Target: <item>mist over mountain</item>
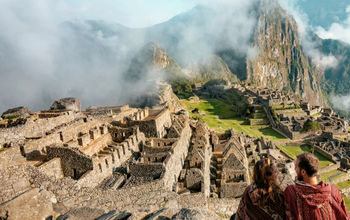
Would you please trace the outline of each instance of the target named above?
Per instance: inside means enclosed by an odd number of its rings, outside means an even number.
[[[336,79],[340,81],[335,83],[335,89],[348,81],[347,74],[348,53],[341,44],[318,41],[310,38],[296,20],[280,7],[277,0],[252,0],[248,1],[224,1],[220,3],[209,1],[160,24],[145,28],[129,28],[119,24],[93,20],[71,20],[58,24],[53,21],[50,9],[34,2],[26,9],[13,7],[9,2],[2,7],[0,27],[7,31],[0,33],[0,71],[2,79],[0,83],[0,111],[23,104],[34,109],[47,109],[52,101],[62,97],[71,96],[80,98],[86,107],[92,105],[114,105],[127,103],[132,99],[154,89],[154,81],[182,78],[200,81],[222,78],[233,83],[245,80],[253,84],[291,91],[316,104],[323,104],[323,99],[320,85],[323,73],[329,85]],[[341,91],[328,89],[325,94],[346,95],[347,90]],[[330,68],[328,64],[334,62],[333,55],[340,62],[339,66]],[[47,16],[45,20],[40,16],[32,16],[36,13]],[[318,68],[318,66],[326,63],[328,67]]]

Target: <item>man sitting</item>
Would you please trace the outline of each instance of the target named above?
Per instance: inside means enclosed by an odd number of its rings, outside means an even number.
[[[317,176],[319,169],[319,161],[312,153],[304,153],[297,156],[297,160],[295,162],[295,170],[297,174],[298,181],[295,185],[291,185],[286,188],[284,192],[287,219],[309,220],[312,219],[328,219],[332,220],[349,219],[348,213],[341,195],[337,188],[331,184],[327,184],[322,181],[318,183]]]

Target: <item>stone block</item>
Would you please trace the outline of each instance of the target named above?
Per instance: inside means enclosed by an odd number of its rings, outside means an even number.
[[[78,144],[83,147],[87,146],[90,142],[90,136],[88,134],[84,134],[78,138]]]
[[[108,131],[108,129],[106,125],[102,125],[104,126],[100,126],[100,131],[101,135],[106,134]]]
[[[89,131],[90,139],[94,140],[98,138],[99,137],[100,137],[101,132],[98,132],[100,131],[96,128],[94,129],[93,129]]]
[[[8,212],[9,219],[45,219],[53,213],[53,208],[52,203],[56,200],[53,194],[45,190],[33,189],[14,199],[4,205],[2,209]]]

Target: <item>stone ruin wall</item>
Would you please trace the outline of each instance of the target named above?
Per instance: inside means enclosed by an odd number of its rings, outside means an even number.
[[[338,162],[334,164],[326,167],[324,167],[319,170],[319,174],[330,172],[336,170],[340,168],[340,163]]]
[[[163,109],[161,113],[156,117],[156,126],[157,132],[161,133],[157,135],[159,135],[159,137],[163,137],[166,133],[166,128],[170,128],[172,124],[172,122],[169,109],[165,108],[166,109]]]
[[[201,171],[203,174],[203,180],[201,183],[201,192],[206,196],[204,197],[209,197],[210,193],[210,166],[212,154],[212,149],[210,144],[208,128],[205,124],[203,125],[198,125],[198,123],[195,131],[193,144],[193,148],[201,148],[204,155],[203,162],[201,165]],[[190,161],[190,167],[195,166],[196,162],[192,161]],[[204,126],[205,127],[200,127],[200,126]]]
[[[20,141],[24,141],[25,137],[25,131],[24,133],[25,126],[22,125],[22,126],[6,128],[0,128],[0,144],[1,146],[6,143],[15,143]]]
[[[337,163],[337,158],[336,158],[330,153],[324,150],[318,146],[315,146],[315,151],[319,153],[328,159],[334,162],[335,163]]]
[[[7,128],[0,128],[0,143],[18,142],[19,140],[23,140],[27,137],[39,137],[44,136],[46,132],[59,126],[59,125],[67,123],[75,119],[75,114],[72,113],[66,114],[51,118],[41,118],[37,119],[31,118],[28,119],[25,125],[15,127]]]
[[[187,120],[184,127],[181,131],[181,135],[179,139],[175,143],[173,138],[169,140],[165,139],[164,140],[158,139],[151,139],[151,141],[155,141],[156,144],[161,143],[159,144],[173,143],[171,154],[163,161],[162,166],[164,170],[159,180],[162,186],[162,190],[170,191],[175,190],[176,183],[182,169],[183,163],[180,161],[184,162],[187,156],[192,131]],[[147,165],[144,163],[140,163],[138,167],[142,167],[147,168]]]
[[[40,151],[43,147],[48,146],[55,144],[62,144],[67,142],[71,140],[77,139],[79,133],[86,133],[88,134],[90,130],[94,127],[99,127],[100,123],[94,120],[90,120],[86,121],[85,123],[83,119],[75,123],[66,127],[62,127],[60,130],[55,133],[45,136],[37,140],[28,141],[24,146],[25,151],[39,150]]]
[[[204,180],[202,184],[202,191],[206,197],[209,197],[210,191],[210,166],[211,158],[212,154],[210,145],[209,144],[209,139],[207,143],[207,144],[204,148],[204,159],[203,170]]]
[[[280,123],[278,123],[276,128],[274,129],[278,132],[281,133],[289,138],[293,140],[294,139],[303,139],[311,135],[315,134],[315,132],[308,132],[304,133],[291,131],[289,127]]]
[[[86,121],[85,123],[83,119],[71,124],[67,125],[67,127],[61,127],[59,131],[58,132],[47,135],[39,139],[35,139],[27,141],[23,146],[25,154],[26,153],[28,157],[28,158],[37,156],[39,153],[45,151],[45,147],[54,145],[59,144],[59,145],[70,140],[76,139],[78,134],[81,132],[85,133],[89,133],[92,127],[97,127],[101,124],[94,120],[92,120]],[[15,153],[19,155],[21,154],[20,150],[18,149]],[[78,147],[78,144],[74,142],[76,146],[73,147]]]
[[[23,165],[18,165],[10,167],[6,169],[0,169],[0,205],[3,205],[7,201],[11,200],[16,197],[28,191],[32,188],[30,180],[36,176],[40,176],[40,172],[30,165],[26,164],[21,164]]]
[[[146,137],[158,137],[157,134],[157,129],[156,131],[157,125],[156,127],[156,122],[152,120],[153,121],[134,121],[130,123],[130,126],[138,126],[140,130],[140,131],[144,133]]]
[[[179,138],[165,138],[167,139],[161,138],[151,138],[149,139],[148,139],[146,143],[149,142],[151,146],[155,148],[169,146],[175,143],[178,139]]]
[[[64,176],[71,177],[74,179],[78,179],[79,178],[85,173],[89,170],[93,170],[93,165],[92,160],[77,149],[68,148],[64,147],[53,146],[49,146],[48,148],[47,146],[47,152],[48,160],[51,160],[55,158],[60,158],[61,160],[61,165]]]
[[[181,132],[181,136],[175,146],[174,149],[173,153],[167,162],[166,161],[165,170],[166,170],[163,176],[165,187],[168,190],[173,190],[173,188],[176,183],[182,169],[183,164],[180,162],[185,160],[188,154],[188,150],[190,142],[190,138],[192,133],[192,131],[188,123],[189,122],[186,122],[184,127]]]
[[[249,184],[248,182],[244,182],[240,183],[241,182],[237,183],[230,183],[222,184],[220,188],[220,197],[223,198],[230,198],[241,197],[246,188],[250,185]]]
[[[19,146],[14,146],[2,152],[1,153],[0,165],[0,169],[6,169],[6,168],[24,163],[26,160],[21,154]]]
[[[119,167],[127,161],[131,156],[133,151],[138,151],[140,143],[144,141],[145,138],[143,134],[139,132],[135,133],[137,134],[132,135],[121,143],[116,146],[115,147],[114,151],[109,154],[99,157],[99,156],[92,158],[93,164],[93,169],[84,174],[78,181],[78,185],[85,187],[94,187],[98,185],[102,180],[112,175],[113,167]]]
[[[139,177],[143,177],[154,180],[159,179],[164,171],[165,171],[164,167],[162,163],[154,163],[150,164],[140,163],[135,163],[130,166],[130,171],[132,174],[132,176]]]
[[[89,134],[90,129],[94,128],[95,127],[99,128],[101,125],[101,123],[93,119],[83,119],[71,126],[66,127],[66,128],[59,131],[59,133],[61,133],[63,141],[64,142],[66,142],[77,138],[77,135],[80,133],[84,133]]]
[[[140,131],[144,133],[146,137],[150,137],[159,138],[163,137],[166,133],[166,128],[168,128],[171,126],[171,122],[170,111],[167,109],[162,109],[156,116],[152,116],[155,117],[151,119],[151,118],[144,120],[129,121],[128,126],[138,126],[140,130]],[[136,116],[133,118],[136,119]]]
[[[101,125],[97,121],[93,120],[89,120],[86,122],[84,122],[83,119],[77,122],[66,127],[62,127],[58,132],[47,135],[39,139],[35,139],[27,141],[23,146],[24,152],[27,154],[29,154],[28,157],[34,157],[41,153],[46,146],[51,146],[57,144],[63,144],[61,137],[62,135],[64,142],[65,142],[76,138],[78,133],[81,132],[89,133],[89,130],[93,127]],[[0,161],[0,168],[3,168],[16,165],[22,163],[26,160],[21,154],[20,146],[14,146],[8,149],[1,153],[3,158]],[[62,134],[59,133],[62,129]]]
[[[80,147],[84,152],[85,154],[90,156],[99,152],[100,149],[101,151],[101,147],[107,146],[108,144],[112,143],[112,137],[110,133],[104,133],[106,134],[102,134],[99,138],[98,136],[97,139],[93,140],[90,139],[90,135],[87,134],[87,141],[81,141],[85,145]],[[79,138],[78,141],[79,143]]]
[[[112,126],[114,127],[109,128],[109,132],[110,132],[113,138],[113,141],[120,143],[124,141],[127,138],[132,135],[133,135],[135,128],[131,127],[132,128],[126,128],[118,127]],[[140,129],[136,128],[137,130],[137,132],[139,132],[138,130]]]
[[[40,170],[45,174],[50,177],[57,179],[60,179],[64,177],[64,172],[63,174],[61,160],[60,158],[55,158],[51,160],[47,162],[46,162],[37,168]]]

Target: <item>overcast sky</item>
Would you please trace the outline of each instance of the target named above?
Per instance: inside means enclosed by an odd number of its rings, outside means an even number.
[[[119,23],[129,27],[144,27],[163,22],[182,12],[187,11],[197,5],[199,1],[191,0],[113,0],[45,0],[47,1],[51,1],[51,4],[56,13],[62,15],[57,19],[81,19],[102,20]]]

